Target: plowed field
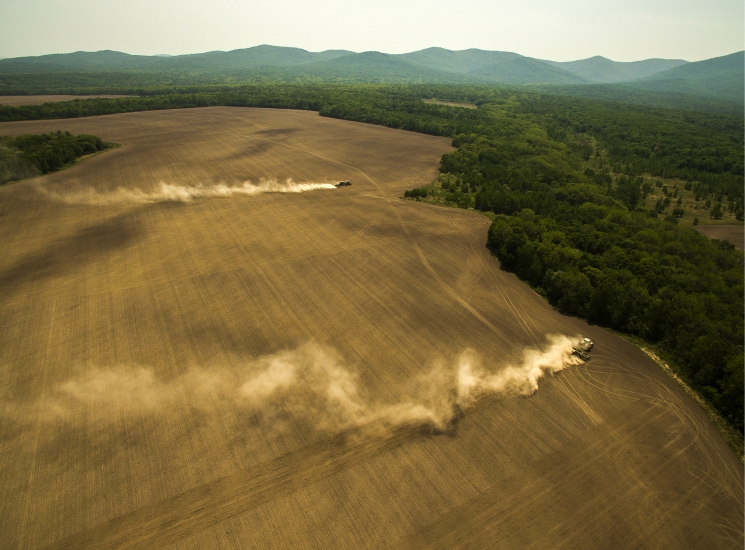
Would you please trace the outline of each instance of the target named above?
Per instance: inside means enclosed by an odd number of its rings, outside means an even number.
[[[727,240],[733,244],[736,248],[743,249],[745,241],[745,228],[741,225],[701,225],[693,227],[699,232],[713,239]]]
[[[116,115],[84,119],[0,124],[0,134],[64,131],[92,133],[123,146],[61,172],[0,188],[0,542],[2,548],[456,548],[743,548],[743,467],[696,404],[642,352],[601,329],[561,315],[498,264],[485,248],[488,219],[473,213],[399,200],[405,188],[430,182],[449,140],[291,111],[213,108]],[[410,404],[449,398],[448,371],[466,356],[492,374],[519,362],[526,347],[545,349],[547,334],[587,335],[596,342],[591,360],[543,379],[533,396],[491,393],[456,410],[445,426],[404,420],[418,410]],[[235,189],[246,181],[287,181],[302,183],[354,182],[347,188],[247,195]],[[193,190],[221,188],[224,196],[201,196]]]

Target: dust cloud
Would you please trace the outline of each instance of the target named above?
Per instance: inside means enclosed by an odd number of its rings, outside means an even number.
[[[142,367],[93,370],[57,385],[45,396],[30,404],[5,403],[5,414],[20,422],[43,422],[63,425],[90,422],[98,425],[167,414],[175,410],[198,412],[208,416],[228,411],[242,411],[269,421],[272,426],[277,418],[292,418],[310,424],[312,428],[327,433],[339,433],[350,430],[379,432],[405,425],[430,427],[435,430],[447,430],[458,414],[485,396],[530,395],[537,391],[539,380],[579,362],[570,351],[578,339],[560,335],[550,335],[543,350],[527,348],[518,363],[504,366],[496,372],[487,372],[475,352],[465,349],[455,361],[436,363],[429,372],[404,384],[402,398],[396,403],[383,403],[370,398],[360,386],[357,375],[334,349],[313,342],[233,367],[194,368],[169,380],[160,380],[151,369]]]
[[[58,191],[51,190],[41,184],[37,185],[37,190],[49,199],[70,204],[111,205],[133,203],[150,203],[170,201],[183,202],[188,202],[198,198],[229,197],[235,195],[255,195],[267,193],[298,193],[315,190],[326,189],[336,189],[335,185],[328,183],[297,183],[288,178],[285,182],[280,182],[274,179],[261,179],[257,184],[247,181],[239,185],[218,184],[208,185],[201,184],[190,186],[173,184],[162,182],[152,191],[145,191],[139,188],[130,188],[120,187],[113,191],[100,191],[90,188],[82,190]]]

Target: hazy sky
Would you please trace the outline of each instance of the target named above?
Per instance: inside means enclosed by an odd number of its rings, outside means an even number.
[[[204,1],[188,0],[0,0],[0,57],[109,49],[139,54],[177,54],[243,48],[263,44],[300,47],[314,52],[327,49],[374,50],[390,53],[402,53],[433,46],[455,49],[477,48],[515,52],[534,57],[563,61],[602,55],[618,61],[629,61],[653,57],[678,58],[695,61],[743,50],[745,13],[742,0],[381,0],[265,0],[261,1],[221,0]]]

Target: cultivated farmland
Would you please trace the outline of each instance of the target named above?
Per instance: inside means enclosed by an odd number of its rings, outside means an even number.
[[[733,244],[736,248],[743,249],[745,240],[745,228],[741,225],[712,225],[700,225],[695,227],[696,230],[713,239],[727,240]]]
[[[43,133],[59,129],[92,134],[123,146],[52,175],[0,188],[0,457],[0,546],[8,548],[247,548],[595,547],[742,548],[743,468],[699,407],[647,356],[611,333],[557,313],[515,277],[502,271],[484,247],[489,220],[474,213],[399,200],[405,189],[430,183],[449,140],[321,117],[315,113],[264,109],[213,108],[116,115],[83,119],[0,124],[0,134]],[[596,341],[592,359],[542,380],[537,393],[491,391],[426,423],[418,406],[451,405],[454,367],[468,363],[494,374],[522,362],[525,348],[546,348],[547,334],[586,335]],[[353,186],[296,193],[247,194],[246,180],[275,189],[289,179],[301,185],[351,180]]]

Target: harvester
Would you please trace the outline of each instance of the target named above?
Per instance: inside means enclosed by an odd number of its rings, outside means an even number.
[[[336,185],[337,188],[346,186],[350,186],[353,184],[348,180],[344,180],[346,181],[342,181],[337,184]]]

